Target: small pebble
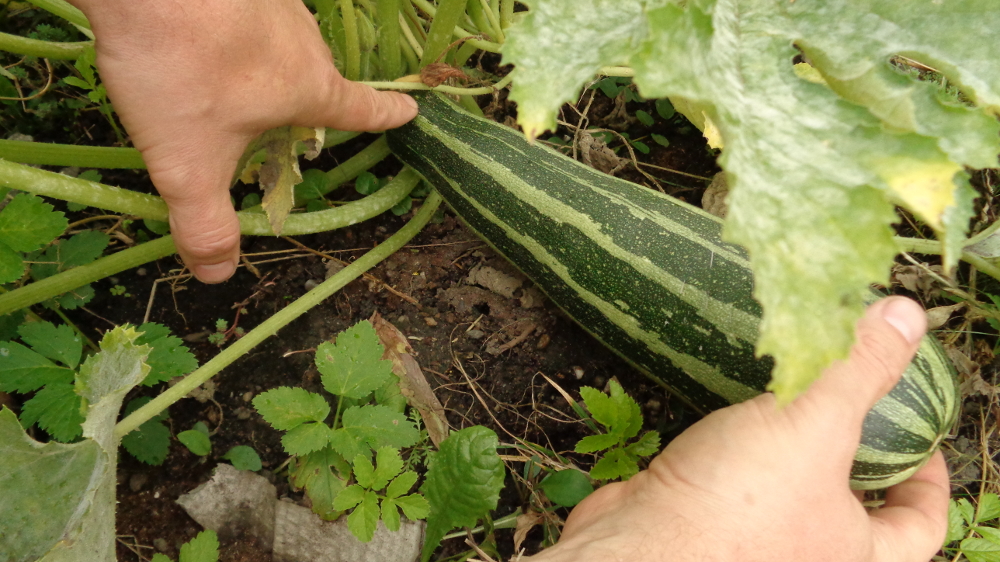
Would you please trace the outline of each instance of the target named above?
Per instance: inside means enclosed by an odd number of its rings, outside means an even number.
[[[405,315],[401,315],[397,318],[396,322],[400,324],[404,324],[409,322],[409,317]]]
[[[251,417],[251,413],[249,409],[244,407],[240,407],[235,411],[237,419],[242,420],[246,420]]]
[[[437,326],[437,321],[433,318],[429,317],[425,317],[423,321],[427,324],[425,325],[432,327]]]
[[[245,402],[249,402],[252,400],[253,396],[253,392],[247,391],[249,392],[244,393],[242,397],[243,401]]]
[[[585,373],[584,368],[577,366],[572,367],[574,377],[578,380],[580,380],[584,377]]]
[[[322,282],[314,279],[308,279],[304,284],[304,288],[306,291],[310,291],[320,284]]]
[[[659,411],[663,405],[658,399],[654,398],[648,401],[645,405],[647,410],[651,413],[655,413]]]
[[[138,268],[136,271],[136,275],[141,276],[145,276],[149,273],[148,272],[146,268]]]
[[[482,331],[477,329],[467,330],[466,335],[469,339],[476,340],[482,339],[486,334]]]
[[[153,545],[157,551],[163,553],[167,553],[169,548],[169,544],[166,539],[161,538],[157,538],[153,540]]]
[[[540,350],[544,349],[549,345],[550,341],[550,336],[543,333],[539,339],[536,345],[536,349]]]
[[[129,480],[129,485],[130,489],[134,492],[139,492],[145,485],[148,481],[148,473],[134,473]]]

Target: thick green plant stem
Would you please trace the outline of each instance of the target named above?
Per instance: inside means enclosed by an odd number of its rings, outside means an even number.
[[[391,153],[384,134],[367,147],[326,173],[324,183],[318,190],[324,195],[335,189],[342,184],[355,178],[360,174],[386,158]]]
[[[93,42],[55,42],[38,40],[0,32],[0,50],[22,55],[59,60],[75,60],[85,51],[93,46]]]
[[[932,255],[941,255],[941,245],[940,241],[901,237],[894,238],[901,252],[907,252]],[[979,270],[995,279],[1000,280],[1000,268],[981,256],[966,250],[961,253],[961,260],[975,267]]]
[[[0,158],[24,164],[60,166],[75,166],[85,168],[116,169],[145,169],[146,165],[139,151],[133,148],[103,147],[5,140],[0,139]],[[357,137],[361,133],[327,129],[323,147],[326,148],[337,145]],[[251,161],[263,161],[265,153],[262,149]],[[298,146],[297,150],[301,155],[306,150],[303,146]]]
[[[0,140],[0,158],[24,164],[60,166],[75,166],[83,168],[120,169],[144,169],[146,166],[138,150],[131,148],[124,148],[55,144],[51,143],[5,140]]]
[[[452,42],[453,32],[465,12],[467,0],[440,0],[430,27],[421,62],[422,67],[437,62]]]
[[[101,258],[87,265],[73,268],[53,276],[0,295],[0,316],[38,303],[117,273],[172,254],[176,251],[171,237],[168,236]],[[388,184],[377,192],[363,199],[326,211],[294,215],[287,218],[282,235],[310,234],[348,226],[375,216],[387,211],[409,194],[421,179],[412,169],[407,167]],[[273,235],[265,214],[239,213],[242,234]]]
[[[355,81],[360,80],[360,69],[361,63],[360,42],[356,17],[352,0],[339,0],[340,12],[345,38],[345,48],[342,56],[344,60],[345,69],[344,74],[345,78]]]
[[[95,182],[74,178],[61,174],[38,169],[5,160],[0,160],[0,186],[56,198],[84,205],[161,221],[167,221],[167,206],[160,198]]]
[[[513,23],[514,11],[514,0],[501,0],[500,19],[500,24],[502,29],[506,29]]]
[[[246,334],[201,367],[130,415],[116,425],[114,433],[116,440],[136,429],[154,416],[182,398],[233,362],[246,354],[254,347],[364,273],[404,246],[426,225],[441,203],[441,197],[434,191],[425,201],[418,213],[405,225],[388,239],[303,296],[299,298]]]
[[[175,253],[176,249],[171,236],[166,236],[99,259],[89,264],[77,267],[0,295],[0,315],[8,314],[12,312],[38,303],[111,275]]]
[[[501,24],[498,18],[498,14],[493,11],[487,3],[487,0],[479,0],[485,8],[485,13],[493,31],[492,34],[494,38],[498,43],[503,44],[505,41],[505,36],[503,32]]]
[[[399,4],[401,0],[377,0],[376,21],[378,29],[378,50],[382,74],[385,79],[393,80],[403,75],[402,64],[402,53],[400,43],[400,25],[399,21],[400,9]]]
[[[376,216],[388,210],[408,195],[420,180],[420,176],[407,166],[391,181],[378,191],[359,200],[327,210],[289,215],[280,235],[289,236],[315,233],[349,226]],[[239,213],[242,234],[270,236],[274,235],[265,215],[260,213]]]
[[[86,29],[91,29],[90,23],[82,11],[63,0],[27,0],[32,4],[57,16],[62,18],[79,27]]]

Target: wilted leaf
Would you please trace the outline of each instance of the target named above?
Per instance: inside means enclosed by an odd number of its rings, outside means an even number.
[[[412,355],[412,349],[404,335],[392,324],[376,313],[370,320],[385,350],[383,358],[392,361],[392,370],[398,376],[400,391],[410,405],[418,411],[431,440],[437,447],[448,436],[449,430],[443,406],[437,398],[426,379],[416,360]]]
[[[285,126],[265,132],[258,145],[266,151],[266,158],[259,171],[259,183],[264,192],[262,205],[267,214],[272,230],[275,234],[280,234],[285,220],[294,205],[294,187],[303,181],[298,162],[296,144],[300,142],[307,145],[306,159],[316,158],[323,144],[325,135],[325,128],[311,128],[291,126]]]

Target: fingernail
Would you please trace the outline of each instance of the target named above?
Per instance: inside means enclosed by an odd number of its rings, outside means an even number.
[[[408,95],[403,94],[403,98],[404,97],[406,102],[412,109],[417,110],[419,109],[418,103],[415,99]]]
[[[892,298],[885,305],[882,311],[883,318],[900,332],[903,337],[911,344],[915,343],[923,336],[923,318],[924,312],[914,302],[904,298]]]
[[[221,263],[197,265],[194,269],[194,273],[197,278],[204,283],[213,284],[225,281],[231,277],[235,270],[235,264],[231,261],[219,262]]]

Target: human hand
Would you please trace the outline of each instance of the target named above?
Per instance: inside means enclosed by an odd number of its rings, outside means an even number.
[[[851,465],[860,440],[863,418],[872,406],[892,388],[915,353],[926,328],[925,314],[914,301],[892,296],[872,304],[857,326],[857,341],[848,360],[835,364],[803,395],[779,411],[771,393],[710,414],[672,441],[647,469],[625,482],[606,485],[585,499],[570,514],[558,544],[529,559],[533,562],[640,561],[691,561],[927,562],[939,549],[946,533],[949,490],[947,468],[939,450],[914,477],[887,490],[885,506],[868,513],[848,484]]]
[[[251,140],[266,130],[285,125],[334,128],[351,131],[383,130],[401,125],[416,116],[416,103],[407,95],[379,91],[345,80],[337,71],[313,17],[300,0],[70,0],[90,18],[96,38],[97,64],[110,98],[136,148],[141,151],[154,184],[168,206],[172,234],[183,261],[202,282],[215,283],[229,279],[239,262],[239,223],[230,200],[229,187],[238,160]]]

